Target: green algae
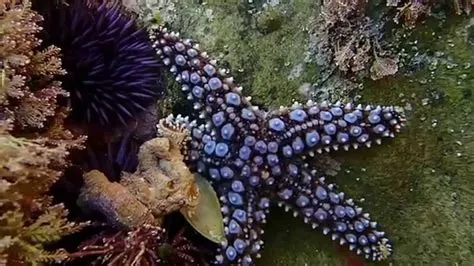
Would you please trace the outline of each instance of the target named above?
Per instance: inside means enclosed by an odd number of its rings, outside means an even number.
[[[316,4],[311,1],[299,0],[285,5],[273,7],[267,10],[261,10],[240,5],[222,3],[201,5],[202,4],[177,3],[178,18],[170,24],[173,29],[181,32],[182,36],[188,36],[200,42],[201,48],[218,59],[220,65],[230,68],[235,78],[254,99],[269,106],[277,107],[293,99],[302,99],[298,92],[297,88],[303,83],[313,79],[313,73],[305,70],[315,67],[304,63],[304,57],[308,40],[307,27],[311,16],[317,14]],[[278,17],[281,23],[278,30],[266,30],[262,32],[262,17]]]
[[[474,227],[473,223],[474,203],[474,174],[473,105],[474,73],[469,64],[474,65],[474,46],[468,42],[472,39],[472,26],[467,31],[468,19],[461,17],[450,17],[448,21],[433,19],[411,31],[407,39],[401,41],[406,53],[413,55],[420,51],[430,50],[428,64],[413,75],[398,75],[375,82],[368,79],[361,93],[361,102],[391,104],[410,107],[407,113],[409,120],[405,129],[394,139],[374,148],[334,154],[334,158],[342,162],[342,171],[335,177],[331,177],[347,195],[357,200],[365,199],[360,203],[393,239],[395,254],[386,262],[369,264],[380,265],[469,265],[474,263]],[[303,82],[314,82],[317,78],[317,67],[304,61],[308,40],[308,28],[311,18],[317,14],[316,1],[300,0],[290,4],[284,0],[270,11],[250,9],[245,4],[235,5],[213,4],[201,5],[195,4],[177,5],[177,19],[172,24],[172,28],[200,42],[204,50],[217,57],[222,65],[229,67],[248,94],[254,97],[257,102],[273,107],[291,104],[293,99],[302,99],[297,89]],[[338,265],[344,263],[345,257],[338,247],[318,230],[313,230],[298,219],[280,209],[272,209],[265,232],[265,249],[257,265]],[[280,24],[276,27],[270,24],[270,30],[262,30],[262,16],[276,14]],[[299,69],[296,75],[289,75]]]
[[[343,162],[342,168],[346,170],[340,173],[335,180],[347,194],[357,199],[365,198],[361,204],[383,227],[394,241],[395,253],[389,262],[398,265],[467,265],[474,262],[473,250],[474,246],[472,216],[474,209],[474,186],[472,180],[474,173],[473,109],[474,105],[471,92],[474,84],[474,72],[464,64],[473,61],[474,47],[465,41],[461,30],[466,24],[455,19],[450,23],[441,25],[445,28],[440,39],[431,35],[433,30],[442,31],[437,26],[427,25],[417,28],[411,38],[434,51],[443,51],[452,62],[460,62],[454,67],[448,63],[422,71],[411,77],[400,76],[378,82],[367,82],[366,87],[362,93],[362,101],[401,105],[410,103],[413,109],[409,114],[409,122],[403,133],[389,143],[382,146],[355,152],[339,153],[334,157]],[[286,246],[306,252],[307,241],[315,241],[313,237],[304,237],[296,227],[302,223],[287,221],[284,226],[289,228],[285,234],[289,237],[279,243],[275,232],[282,230],[282,225],[275,221],[271,221],[268,228],[267,247],[260,265],[286,265],[300,254],[281,252],[289,259],[283,263],[279,263],[279,255],[275,256],[272,250],[278,250]],[[313,246],[330,254],[336,250],[327,241],[322,240],[325,244],[324,248],[318,243]],[[308,255],[305,263],[309,265],[320,264],[320,252],[312,257]],[[430,101],[434,91],[443,98]],[[322,262],[330,265],[337,262]],[[431,82],[424,81],[433,76]]]
[[[279,30],[284,22],[285,17],[282,11],[276,8],[270,8],[270,9],[263,11],[256,19],[256,26],[259,30],[261,33],[266,34]]]

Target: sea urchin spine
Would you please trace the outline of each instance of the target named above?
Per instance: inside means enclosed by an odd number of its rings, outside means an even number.
[[[60,17],[57,30],[61,33],[51,35],[54,43],[62,48],[64,55],[64,64],[68,73],[64,82],[65,88],[71,92],[72,116],[74,120],[94,124],[112,126],[118,123],[125,125],[128,119],[132,118],[157,99],[160,76],[158,69],[159,63],[148,39],[146,29],[137,25],[135,19],[122,6],[118,1],[92,0],[74,0],[69,3],[60,7]],[[54,25],[54,20],[49,22]]]

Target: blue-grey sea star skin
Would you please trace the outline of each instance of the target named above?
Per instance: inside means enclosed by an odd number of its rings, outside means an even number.
[[[188,166],[207,177],[212,183],[220,197],[227,241],[218,248],[215,263],[220,264],[254,265],[263,247],[263,225],[268,217],[270,203],[276,203],[288,210],[293,210],[295,216],[299,215],[314,228],[318,228],[338,242],[370,260],[383,260],[392,253],[391,242],[370,218],[368,213],[364,212],[333,185],[325,182],[323,175],[305,161],[311,156],[330,150],[357,148],[362,145],[370,147],[373,142],[380,143],[383,138],[391,137],[403,127],[404,116],[393,107],[361,106],[309,102],[304,105],[298,104],[269,113],[252,106],[248,97],[243,96],[241,87],[235,84],[228,71],[217,67],[215,61],[209,59],[205,52],[200,52],[197,44],[190,40],[182,40],[177,33],[171,33],[159,26],[152,26],[150,30],[150,37],[163,64],[169,68],[199,115],[199,123],[191,129],[191,138],[185,151]]]

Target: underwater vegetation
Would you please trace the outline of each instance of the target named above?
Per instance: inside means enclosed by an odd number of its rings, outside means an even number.
[[[202,263],[203,258],[202,251],[191,243],[183,234],[184,228],[170,238],[169,234],[165,229],[155,226],[145,224],[130,231],[108,232],[103,232],[84,242],[78,247],[79,251],[69,255],[69,259],[81,258],[90,256],[97,257],[92,264],[95,265],[152,265],[170,265],[175,266],[182,265],[186,266],[197,265],[206,265]]]
[[[182,265],[186,266],[197,265],[209,265],[204,259],[206,254],[206,251],[197,247],[190,241],[184,236],[184,229],[182,229],[170,240],[168,245],[163,245],[159,251],[165,259],[164,261],[169,265],[176,265],[174,266]]]
[[[430,15],[433,7],[439,2],[442,3],[447,1],[436,1],[432,0],[422,1],[411,0],[407,1],[401,0],[387,0],[386,5],[391,7],[395,7],[397,11],[394,21],[398,23],[400,20],[403,21],[404,25],[410,28],[412,28],[423,19]],[[460,15],[465,14],[470,15],[474,2],[471,0],[450,0],[448,1],[457,14]]]
[[[122,231],[109,233],[103,232],[82,243],[77,253],[72,255],[71,258],[78,257],[93,256],[98,258],[94,262],[95,265],[155,265],[161,261],[155,249],[164,243],[165,237],[165,230],[159,227],[148,225],[142,225],[131,231]]]
[[[472,261],[472,231],[469,224],[474,199],[468,177],[472,176],[471,106],[471,63],[453,62],[467,56],[470,24],[448,37],[419,23],[413,31],[431,36],[430,43],[412,41],[408,47],[398,48],[410,31],[393,31],[398,39],[385,39],[387,25],[395,17],[408,25],[428,15],[439,6],[431,1],[379,1],[389,10],[388,17],[376,18],[367,15],[372,6],[362,1],[323,1],[321,8],[312,2],[259,1],[218,8],[219,4],[202,5],[193,3],[188,7],[170,0],[166,13],[176,7],[178,11],[159,20],[176,27],[194,6],[199,18],[187,28],[215,52],[219,64],[200,49],[197,43],[157,26],[150,28],[154,48],[143,24],[117,1],[45,1],[46,9],[34,1],[45,20],[32,10],[28,1],[2,1],[0,13],[1,104],[0,117],[0,263],[9,265],[63,262],[121,265],[205,265],[211,260],[203,254],[204,238],[194,242],[192,232],[174,232],[180,222],[167,213],[179,211],[197,231],[213,242],[214,260],[219,264],[337,264],[330,240],[311,233],[270,207],[277,205],[330,237],[350,262],[358,254],[370,260],[387,260],[383,263],[409,264],[464,263]],[[162,66],[168,67],[194,110],[195,123],[171,116],[158,123],[156,100],[163,90]],[[328,75],[331,79],[322,87],[308,85],[308,91],[326,88],[330,99],[343,98],[349,102],[309,102],[274,109],[275,105],[287,106],[297,97],[297,84],[303,81],[324,83]],[[203,176],[212,181],[222,207],[211,206],[222,215],[199,211],[203,191],[198,176]],[[79,169],[82,184],[72,184],[79,197],[78,202],[74,193],[59,196],[50,187],[70,178],[66,172],[72,166]],[[396,141],[375,149],[359,149],[353,157],[341,155],[336,151],[369,147],[395,135],[405,124],[404,112],[388,104],[405,105],[410,124]],[[219,232],[199,228],[194,213],[205,213],[223,226],[224,242]],[[228,65],[235,69],[238,77],[265,110],[251,103],[229,74]],[[80,223],[85,217],[106,222],[104,229],[91,236],[81,231],[89,222]],[[341,158],[347,166],[338,178],[328,176],[334,165],[327,154]],[[472,2],[448,0],[453,12],[469,14]],[[79,247],[51,245],[71,234],[81,240]],[[156,125],[164,122],[179,130],[156,137]],[[73,119],[75,132],[88,132],[88,141],[68,130],[67,116]],[[59,201],[65,198],[83,211],[69,213]],[[385,102],[386,106],[359,105],[352,102],[351,93],[360,93],[353,102]],[[361,208],[360,204],[371,210],[386,232]],[[305,60],[319,52],[319,56],[329,55],[326,61]],[[268,220],[267,232],[266,253],[262,253],[264,228]],[[342,80],[354,90],[330,86]],[[315,36],[325,44],[315,51]],[[445,58],[441,52],[443,43],[450,47]],[[86,129],[92,124],[97,130],[92,133]],[[116,128],[113,138],[106,131]],[[353,201],[341,191],[355,196]],[[86,145],[88,152],[78,151]],[[248,23],[252,26],[235,30]]]
[[[85,137],[74,136],[66,127],[65,120],[69,116],[68,91],[63,90],[61,79],[67,73],[62,67],[63,55],[58,47],[44,45],[39,37],[44,34],[40,25],[43,19],[39,14],[31,10],[31,2],[2,1],[0,7],[0,56],[2,64],[0,128],[0,164],[1,168],[0,199],[0,234],[1,238],[0,255],[1,265],[15,265],[53,263],[75,258],[74,252],[62,248],[56,249],[54,244],[65,236],[77,233],[90,222],[73,222],[63,204],[55,201],[50,193],[51,188],[60,178],[64,178],[64,172],[71,164],[70,154],[81,154],[76,152],[86,144]],[[170,254],[175,254],[176,259],[191,260],[192,245],[181,235],[168,249]],[[128,231],[122,230],[118,239],[126,243]],[[119,252],[120,245],[109,252],[109,257]],[[147,74],[139,78],[146,83]],[[159,246],[154,246],[156,255]],[[136,242],[140,249],[142,242]],[[149,68],[148,64],[144,64],[143,68]],[[151,242],[160,240],[149,238]],[[79,107],[72,104],[72,109]],[[123,168],[129,166],[122,163]],[[160,232],[164,230],[155,228]]]
[[[68,96],[67,92],[63,90],[59,81],[55,79],[59,75],[65,75],[64,71],[61,67],[61,61],[58,48],[53,46],[40,50],[41,41],[35,36],[42,28],[37,24],[43,20],[38,14],[29,10],[29,6],[16,5],[11,1],[2,2],[2,25],[6,25],[2,29],[2,44],[1,48],[2,64],[2,78],[1,82],[2,88],[2,119],[8,120],[20,129],[45,127],[45,122],[56,114],[56,110],[58,98]],[[16,24],[22,25],[18,27],[12,27]]]
[[[68,113],[67,109],[57,104],[60,98],[68,97],[68,93],[62,89],[59,75],[64,75],[60,57],[60,51],[57,47],[51,46],[40,49],[41,40],[36,36],[41,29],[42,16],[31,10],[30,2],[0,1],[0,59],[2,71],[0,89],[0,217],[0,264],[5,265],[33,264],[46,263],[67,258],[66,252],[62,250],[46,250],[45,246],[83,228],[88,223],[77,223],[68,221],[67,216],[68,212],[62,204],[53,204],[48,192],[52,184],[58,180],[69,163],[68,156],[71,151],[82,147],[84,137],[76,137],[64,128],[64,120]]]
[[[314,53],[319,65],[328,67],[334,65],[346,75],[362,74],[360,72],[369,70],[373,80],[379,79],[397,73],[397,61],[386,54],[387,52],[382,49],[382,30],[384,25],[383,21],[378,23],[366,15],[365,10],[366,1],[350,0],[348,1],[325,1],[321,9],[320,14],[314,22],[314,26],[312,30],[317,43]]]
[[[46,41],[61,48],[63,53],[63,63],[67,73],[63,79],[64,87],[71,95],[70,99],[72,108],[71,117],[76,121],[101,126],[102,130],[120,126],[125,126],[132,120],[136,120],[138,115],[143,112],[151,105],[155,103],[160,93],[161,74],[157,69],[159,65],[154,53],[149,44],[145,28],[139,24],[132,13],[125,10],[119,1],[85,0],[72,0],[51,7],[53,1],[44,1],[51,4],[39,8],[45,16],[45,22],[47,34]]]

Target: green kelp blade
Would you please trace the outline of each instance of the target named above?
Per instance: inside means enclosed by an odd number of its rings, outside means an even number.
[[[182,209],[181,213],[192,227],[203,236],[216,243],[220,243],[225,240],[223,218],[220,208],[220,204],[216,193],[210,183],[199,174],[195,173],[195,182],[199,189],[200,196],[199,197],[199,201],[192,215],[189,215],[187,208]]]

